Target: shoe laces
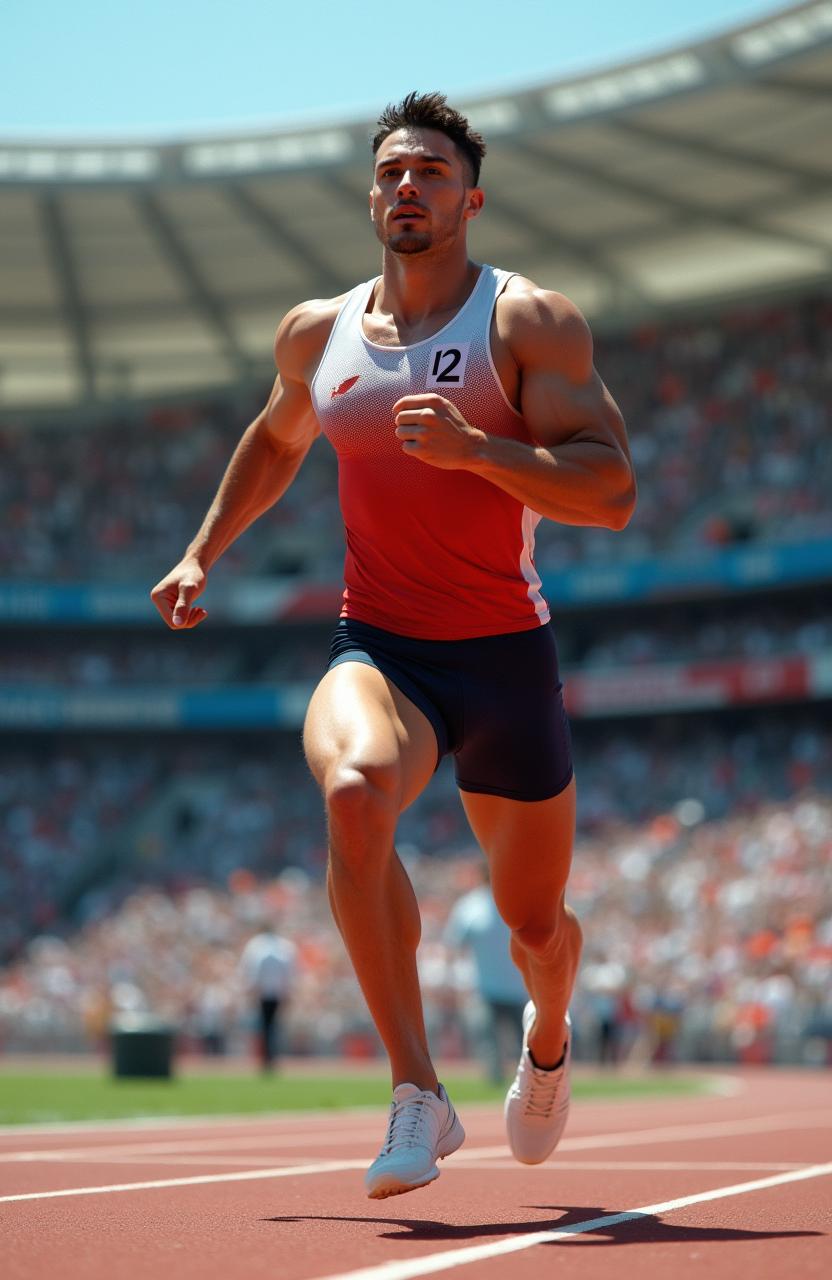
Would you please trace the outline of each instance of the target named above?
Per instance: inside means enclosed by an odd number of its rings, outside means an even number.
[[[550,1117],[557,1098],[560,1083],[563,1077],[563,1068],[552,1071],[546,1071],[532,1066],[527,1076],[528,1084],[524,1104],[525,1115],[546,1119]]]
[[[395,1146],[408,1146],[419,1145],[420,1132],[424,1122],[430,1117],[429,1099],[423,1095],[392,1102],[387,1132],[381,1154],[389,1154]]]

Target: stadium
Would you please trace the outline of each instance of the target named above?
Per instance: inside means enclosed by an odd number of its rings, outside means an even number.
[[[328,910],[326,822],[299,735],[340,607],[344,548],[335,453],[319,437],[289,492],[222,556],[203,597],[210,621],[183,636],[165,630],[148,594],[198,529],[235,445],[270,393],[275,325],[300,300],[337,295],[378,272],[378,247],[367,226],[370,119],[161,142],[0,142],[0,669],[0,1063],[8,1081],[47,1069],[47,1098],[60,1072],[109,1071],[112,1027],[166,1027],[178,1074],[204,1082],[220,1069],[240,1074],[240,1097],[212,1110],[270,1110],[270,1090],[325,1071],[356,1086],[340,1103],[384,1098],[382,1047]],[[459,103],[487,140],[486,212],[471,231],[472,257],[519,272],[574,299],[593,327],[596,365],[627,420],[639,488],[638,508],[625,532],[541,522],[534,556],[554,619],[578,777],[578,833],[568,897],[585,930],[584,958],[572,1006],[575,1058],[589,1091],[613,1076],[625,1091],[617,1121],[591,1102],[571,1152],[605,1145],[597,1135],[621,1128],[643,1145],[633,1097],[661,1075],[653,1123],[759,1134],[762,1115],[798,1112],[786,1146],[733,1137],[730,1167],[803,1181],[805,1200],[782,1220],[808,1236],[821,1219],[820,1169],[827,1171],[832,1022],[832,292],[832,4],[804,3],[713,38],[598,72]],[[422,908],[420,971],[430,1043],[483,1104],[468,1132],[497,1144],[493,1088],[474,1084],[484,1031],[472,962],[448,941],[453,903],[476,885],[480,858],[446,760],[429,787],[402,816],[396,843]],[[246,941],[270,919],[294,945],[298,970],[281,1035],[287,1076],[250,1081],[252,1024],[238,962]],[[85,1139],[14,1133],[21,1122],[180,1113],[182,1101],[142,1098],[113,1112],[13,1101],[0,1109],[0,1157],[11,1169],[64,1142],[79,1154]],[[645,1201],[651,1212],[723,1194],[690,1175],[667,1193],[620,1184],[550,1237],[628,1229],[647,1248],[668,1237],[603,1214]],[[289,1176],[303,1161],[273,1117],[222,1131],[238,1177]],[[424,1269],[400,1270],[353,1238],[338,1260],[344,1276],[377,1261],[379,1278],[428,1273],[474,1236],[430,1233]],[[106,1140],[126,1167],[84,1170],[82,1184],[160,1186],[123,1128]],[[185,1176],[181,1130],[169,1130],[159,1179],[212,1182],[223,1160]],[[81,1193],[69,1176],[10,1182],[2,1201]],[[357,1125],[349,1121],[325,1176],[356,1168]],[[506,1152],[484,1144],[459,1177],[496,1177]],[[518,1273],[535,1255],[526,1209],[511,1229]],[[519,1204],[582,1204],[556,1199],[525,1169]],[[230,1243],[208,1233],[214,1266],[236,1275]],[[334,1275],[332,1262],[311,1251],[297,1276]],[[746,1236],[762,1235],[767,1208],[751,1196]],[[507,1214],[496,1181],[482,1191],[484,1214]],[[692,1089],[685,1120],[671,1112],[674,1083]],[[287,1159],[257,1170],[270,1134]],[[333,196],[342,215],[337,243],[324,233]],[[314,1151],[324,1153],[321,1119],[308,1119]]]

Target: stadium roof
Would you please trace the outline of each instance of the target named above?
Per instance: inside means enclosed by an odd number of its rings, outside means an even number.
[[[302,298],[332,295],[378,272],[379,250],[367,217],[370,120],[295,130],[156,143],[0,144],[0,408],[42,407],[166,393],[239,381],[270,370],[272,335],[283,312]],[[811,287],[829,280],[832,258],[832,1],[800,5],[712,40],[593,74],[461,104],[490,144],[483,177],[488,209],[471,231],[474,257],[519,270],[572,296],[598,325],[781,288]]]

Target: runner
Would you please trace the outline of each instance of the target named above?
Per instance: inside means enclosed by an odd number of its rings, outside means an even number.
[[[636,499],[633,473],[622,416],[593,367],[591,334],[571,301],[515,274],[470,260],[466,227],[484,208],[478,173],[486,144],[441,94],[412,94],[383,112],[372,144],[375,162],[369,212],[382,248],[382,275],[335,299],[300,304],[281,323],[274,345],[278,376],[267,405],[242,436],[203,524],[182,560],[150,593],[163,618],[174,629],[194,628],[208,615],[196,602],[219,555],[290,486],[314,438],[323,430],[339,456],[339,490],[347,540],[344,600],[327,670],[311,699],[303,732],[307,761],[323,793],[329,832],[328,883],[332,910],[391,1064],[393,1092],[387,1135],[365,1181],[373,1199],[409,1191],[438,1177],[436,1160],[459,1148],[465,1133],[430,1061],[416,967],[421,915],[394,845],[398,816],[424,790],[443,755],[452,752],[464,811],[487,858],[496,904],[512,932],[512,952],[529,992],[520,1065],[505,1102],[509,1143],[518,1160],[537,1164],[553,1150],[563,1132],[569,1104],[570,1000],[581,949],[581,928],[564,899],[574,835],[575,785],[550,615],[533,562],[534,530],[540,519],[620,530],[628,522]],[[338,195],[326,200],[337,237]]]

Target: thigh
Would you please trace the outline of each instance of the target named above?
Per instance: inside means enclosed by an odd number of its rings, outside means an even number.
[[[312,696],[305,720],[303,742],[309,767],[321,787],[325,789],[332,771],[344,767],[356,769],[379,781],[379,785],[396,789],[399,812],[407,807],[424,788],[432,776],[437,762],[437,736],[429,720],[395,685],[376,668],[360,661],[342,661],[325,674]]]
[[[460,795],[471,828],[489,863],[491,885],[498,910],[510,928],[519,928],[541,914],[545,915],[563,899],[571,863],[575,824],[575,777],[558,795],[537,802],[519,801],[496,795],[462,791]]]

